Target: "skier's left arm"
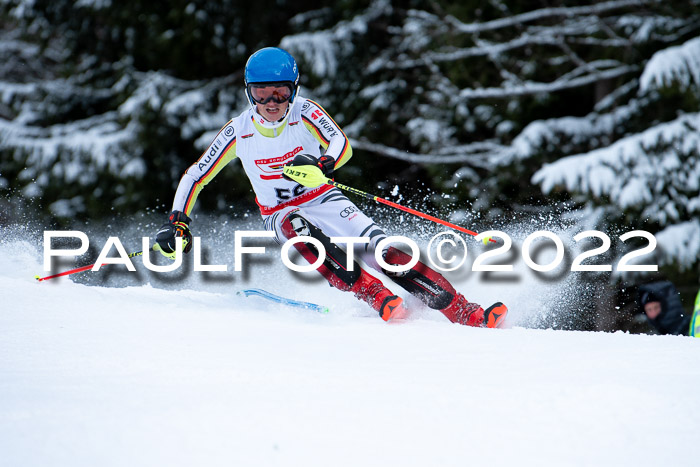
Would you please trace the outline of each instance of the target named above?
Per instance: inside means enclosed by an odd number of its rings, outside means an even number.
[[[313,101],[307,99],[302,108],[302,119],[304,124],[307,129],[318,141],[321,146],[324,150],[324,154],[319,160],[323,166],[324,173],[329,174],[341,167],[352,157],[352,149],[349,141],[347,137],[340,127],[321,106]]]

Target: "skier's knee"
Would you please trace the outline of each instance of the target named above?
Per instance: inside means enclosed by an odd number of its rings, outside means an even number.
[[[293,211],[282,221],[282,231],[286,238],[290,239],[299,236],[306,236],[311,237],[319,241],[325,251],[324,259],[318,270],[333,286],[341,290],[350,290],[361,275],[361,267],[355,262],[351,271],[347,266],[348,261],[346,253],[336,245],[317,227],[302,216],[298,211]],[[322,254],[314,243],[310,242],[298,242],[293,245],[301,255],[311,264],[315,263]]]
[[[297,236],[310,236],[310,231],[308,227],[309,223],[299,212],[298,210],[295,210],[286,215],[281,224],[281,229],[282,233],[287,240]]]

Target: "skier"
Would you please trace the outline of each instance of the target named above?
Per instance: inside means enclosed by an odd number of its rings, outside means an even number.
[[[191,249],[190,214],[200,191],[226,165],[235,158],[239,158],[254,190],[265,228],[274,232],[280,244],[296,236],[309,236],[320,241],[327,252],[318,270],[335,288],[351,292],[359,299],[367,302],[386,321],[405,312],[401,299],[355,262],[353,271],[346,270],[347,259],[346,252],[330,241],[329,237],[365,237],[369,243],[359,247],[359,254],[370,267],[385,274],[431,308],[440,310],[450,321],[472,326],[497,327],[503,324],[507,309],[500,301],[485,310],[479,305],[466,300],[444,277],[421,262],[406,272],[396,273],[382,270],[373,255],[379,241],[386,237],[385,232],[336,188],[313,179],[322,180],[346,164],[353,154],[348,138],[323,108],[314,101],[299,96],[299,72],[294,58],[283,49],[268,47],[253,53],[248,60],[245,69],[245,92],[251,107],[226,123],[199,159],[186,170],[179,183],[168,220],[157,233],[156,241],[164,255],[172,258],[175,253],[175,237],[183,237],[184,253]],[[413,258],[394,247],[388,247],[382,253],[384,261],[391,265],[406,265]],[[315,263],[320,253],[313,244],[300,242],[294,246],[308,262]]]

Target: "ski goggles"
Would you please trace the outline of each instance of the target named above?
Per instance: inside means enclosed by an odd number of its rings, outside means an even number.
[[[271,101],[281,104],[289,100],[293,93],[293,88],[291,83],[264,83],[260,84],[248,84],[248,91],[253,101],[259,104],[265,104]]]

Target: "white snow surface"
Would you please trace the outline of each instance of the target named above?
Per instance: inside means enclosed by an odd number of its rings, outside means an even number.
[[[637,335],[529,329],[518,325],[524,313],[558,300],[544,291],[545,286],[528,277],[518,283],[490,288],[470,287],[479,301],[496,294],[510,305],[512,326],[507,329],[477,329],[451,324],[436,312],[421,311],[396,324],[386,324],[353,297],[317,282],[292,281],[276,263],[255,265],[247,282],[231,271],[232,280],[197,285],[191,281],[176,284],[150,283],[126,287],[88,286],[64,278],[38,283],[32,277],[42,274],[42,250],[27,237],[0,239],[0,274],[4,303],[0,313],[0,454],[2,466],[207,466],[510,465],[698,465],[693,449],[700,429],[700,340],[685,337]],[[321,314],[236,296],[235,290],[263,286],[284,295],[330,305],[331,313]]]

